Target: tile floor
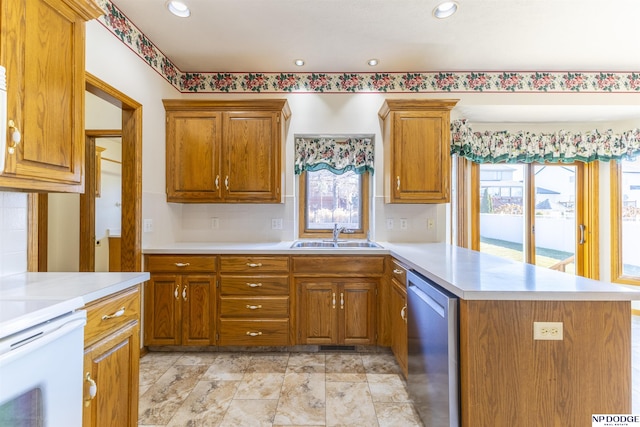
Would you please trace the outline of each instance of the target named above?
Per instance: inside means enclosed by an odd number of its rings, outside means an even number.
[[[387,353],[218,353],[154,352],[142,357],[140,365],[140,385],[139,426],[230,427],[255,426],[381,426],[422,426],[407,396],[406,387],[393,356]],[[640,316],[632,316],[632,360],[633,414],[640,414]]]
[[[423,426],[409,401],[402,375],[391,353],[230,353],[152,352],[140,359],[140,397],[138,426],[225,427],[256,426],[379,426],[418,427]]]

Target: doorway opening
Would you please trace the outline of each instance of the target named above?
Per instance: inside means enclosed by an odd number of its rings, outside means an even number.
[[[142,271],[142,252],[141,247],[142,223],[142,105],[91,74],[86,73],[86,91],[98,97],[121,110],[122,125],[120,131],[122,149],[121,158],[121,203],[119,271]],[[85,193],[80,195],[79,210],[79,228],[78,271],[95,271],[96,234],[95,229],[95,199],[97,187],[96,174],[97,167],[95,141],[97,137],[113,136],[114,130],[92,130],[87,133],[85,152]],[[49,199],[47,194],[32,194],[29,198],[29,210],[28,271],[48,271],[48,239]]]

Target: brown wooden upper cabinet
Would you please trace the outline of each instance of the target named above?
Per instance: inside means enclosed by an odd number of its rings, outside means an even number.
[[[379,111],[379,116],[384,122],[383,138],[384,152],[384,191],[386,203],[448,203],[450,199],[451,164],[450,155],[450,111],[458,101],[449,99],[435,100],[386,100]]]
[[[283,203],[284,174],[282,168],[284,151],[282,146],[285,134],[285,124],[291,113],[286,100],[273,99],[272,100],[216,101],[163,100],[166,112],[166,177],[168,202],[196,203],[231,202],[244,203]]]
[[[104,13],[92,0],[0,0],[0,64],[7,69],[7,120],[14,123],[7,123],[8,132],[3,136],[5,163],[0,173],[0,188],[31,191],[70,192],[84,192],[84,107],[85,85],[85,21],[96,18]],[[16,145],[11,135],[16,132],[20,132],[20,140]]]

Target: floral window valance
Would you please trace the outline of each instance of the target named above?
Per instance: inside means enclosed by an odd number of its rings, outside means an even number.
[[[611,130],[584,132],[560,131],[552,133],[537,133],[522,131],[513,132],[505,131],[496,131],[474,132],[465,120],[454,120],[451,125],[451,154],[456,154],[478,163],[518,162],[522,163],[541,162],[560,162],[567,163],[577,161],[585,162],[618,160],[624,157],[634,157],[640,154],[640,129],[635,129],[620,133],[615,133]]]
[[[360,175],[366,172],[374,173],[374,144],[373,137],[295,137],[295,174],[298,175],[305,171],[317,171],[325,168],[336,174],[341,174],[351,170]]]

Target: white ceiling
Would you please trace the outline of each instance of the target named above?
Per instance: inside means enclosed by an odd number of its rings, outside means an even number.
[[[111,0],[181,71],[218,72],[340,72],[527,71],[640,72],[640,0],[458,0],[460,10],[453,17],[443,20],[432,18],[432,11],[439,1],[432,0],[185,0],[193,14],[188,18],[179,18],[170,14],[165,7],[166,0]],[[632,105],[610,108],[592,114],[607,119],[638,117],[638,108]],[[371,68],[365,62],[374,57],[380,61],[377,67]],[[296,67],[293,62],[297,57],[306,60],[305,67]]]

